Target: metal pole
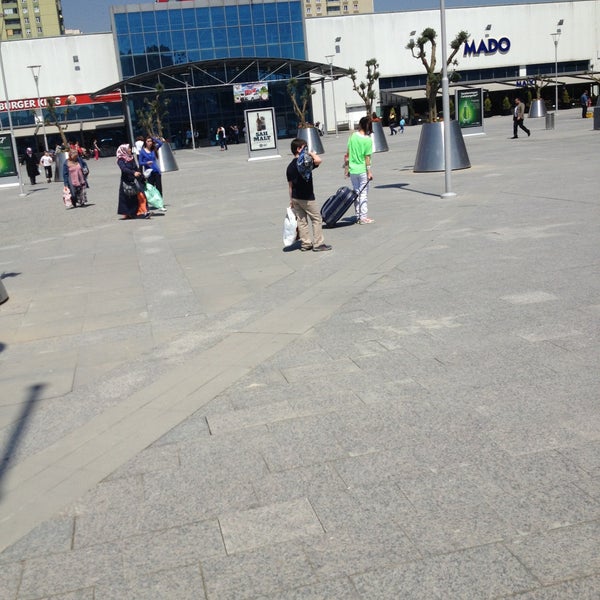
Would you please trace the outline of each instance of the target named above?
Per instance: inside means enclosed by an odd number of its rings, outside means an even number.
[[[189,77],[189,73],[186,73],[181,75],[184,77],[186,89],[186,94],[188,110],[189,118],[190,128],[192,143],[192,149],[195,150],[195,141],[193,124],[192,117],[191,107],[189,93],[189,86],[187,77]]]
[[[19,167],[19,160],[18,153],[13,125],[7,88],[1,48],[1,42],[0,45],[0,71],[3,83],[3,88],[5,99],[11,137],[12,147],[17,175],[20,188],[20,192],[19,196],[23,197],[27,196],[24,189]],[[2,20],[2,30],[4,27],[4,20]]]
[[[323,128],[326,133],[328,132],[328,123],[326,107],[325,90],[324,83],[325,79],[323,77],[321,80],[321,90],[323,109],[323,117],[324,119]]]
[[[444,167],[445,173],[445,190],[441,197],[448,198],[456,196],[451,190],[451,158],[450,127],[451,119],[449,103],[449,83],[447,69],[446,33],[445,12],[445,5],[444,0],[440,0],[441,32],[442,58],[442,78],[443,110]]]
[[[554,39],[555,53],[555,109],[557,112],[559,108],[558,101],[558,71],[557,50],[560,33],[556,33],[552,34]]]
[[[31,65],[26,68],[31,69],[35,84],[36,88],[38,107],[41,113],[42,117],[43,134],[44,138],[45,150],[48,151],[48,145],[45,124],[45,119],[43,113],[43,108],[41,104],[39,89],[39,74],[41,69],[41,65]],[[37,72],[34,70],[37,69]]]
[[[332,95],[334,114],[334,119],[335,131],[336,139],[338,136],[338,127],[336,107],[335,92],[334,82],[333,75],[333,58],[330,64],[330,71],[332,86]]]

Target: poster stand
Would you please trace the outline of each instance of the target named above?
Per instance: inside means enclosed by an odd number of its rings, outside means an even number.
[[[274,107],[259,109],[250,109],[245,111],[246,140],[248,152],[248,161],[272,158],[281,158],[278,150],[277,137],[275,126],[275,116]]]

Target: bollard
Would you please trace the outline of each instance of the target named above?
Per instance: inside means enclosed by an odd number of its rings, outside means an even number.
[[[600,106],[595,106],[593,110],[593,129],[596,130],[600,130]]]
[[[553,130],[555,127],[555,120],[554,118],[555,114],[554,112],[550,112],[546,114],[545,119],[545,129],[548,130]]]
[[[8,300],[9,298],[8,294],[4,285],[1,279],[0,280],[0,304],[2,304]]]

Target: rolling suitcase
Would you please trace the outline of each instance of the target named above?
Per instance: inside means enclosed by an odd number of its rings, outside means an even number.
[[[330,196],[323,204],[321,210],[321,215],[324,223],[328,226],[335,225],[348,210],[352,205],[357,195],[354,190],[348,187],[340,187],[334,195]],[[368,181],[359,192],[360,193],[368,183]]]

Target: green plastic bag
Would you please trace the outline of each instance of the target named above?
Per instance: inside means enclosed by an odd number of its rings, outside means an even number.
[[[164,202],[162,196],[156,187],[149,183],[145,183],[145,194],[147,199],[148,207],[154,209],[164,209]]]

